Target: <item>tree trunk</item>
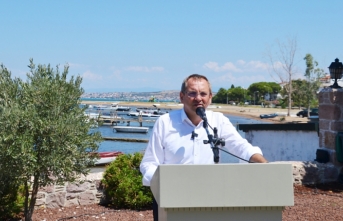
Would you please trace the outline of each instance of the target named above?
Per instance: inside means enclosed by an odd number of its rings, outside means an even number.
[[[38,186],[39,188],[38,181],[38,175],[35,175],[34,178],[33,186],[32,188],[31,197],[30,201],[26,200],[25,198],[25,221],[32,221],[32,216],[33,214],[36,201],[36,199],[38,191]],[[30,187],[26,185],[27,189],[28,188]],[[29,201],[29,205],[28,204]]]

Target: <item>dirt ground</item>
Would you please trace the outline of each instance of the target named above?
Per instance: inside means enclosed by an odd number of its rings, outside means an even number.
[[[328,184],[306,185],[298,185],[294,186],[294,206],[288,206],[283,210],[282,217],[282,221],[306,221],[318,220],[343,221],[343,184],[339,183],[326,183]],[[77,221],[86,220],[98,220],[121,221],[131,221],[138,220],[153,221],[152,209],[139,211],[135,210],[120,210],[106,207],[96,204],[93,205],[68,207],[69,208],[49,209],[35,209],[33,216],[33,221],[73,220]]]

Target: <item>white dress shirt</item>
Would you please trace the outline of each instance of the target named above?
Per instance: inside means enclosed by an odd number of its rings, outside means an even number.
[[[208,140],[208,136],[206,131],[203,126],[203,120],[197,125],[193,125],[182,108],[160,116],[153,127],[153,131],[140,166],[140,170],[143,175],[143,185],[150,186],[150,181],[159,164],[214,164],[213,152],[210,144],[204,144],[203,140]],[[218,137],[225,139],[225,149],[231,153],[244,159],[249,160],[252,155],[257,153],[262,154],[261,148],[252,145],[238,133],[236,129],[229,120],[222,113],[209,111],[205,110],[209,125],[213,128],[216,127],[218,130]],[[209,132],[213,135],[213,131],[208,127]],[[196,133],[197,136],[192,137],[192,132]]]

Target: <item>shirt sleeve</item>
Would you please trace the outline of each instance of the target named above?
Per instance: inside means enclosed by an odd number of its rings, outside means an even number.
[[[223,115],[223,120],[221,120],[222,124],[220,128],[221,128],[221,137],[225,139],[225,147],[229,152],[242,158],[248,161],[251,157],[253,155],[257,153],[261,154],[262,156],[262,152],[261,150],[258,146],[254,146],[250,144],[247,140],[240,135],[237,130],[232,124],[228,118]]]
[[[158,166],[164,162],[164,154],[161,136],[162,138],[161,131],[161,121],[157,120],[153,128],[152,134],[149,140],[144,156],[140,165],[140,170],[143,176],[143,177],[142,181],[144,186],[150,186],[150,182]]]

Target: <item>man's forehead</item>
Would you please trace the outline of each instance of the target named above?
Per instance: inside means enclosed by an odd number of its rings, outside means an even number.
[[[204,79],[200,78],[190,78],[189,80],[188,78],[188,83],[194,83],[199,82],[206,83],[208,86],[208,82]]]
[[[190,79],[189,78],[188,83],[187,87],[189,88],[193,88],[191,87],[197,88],[198,84],[195,83],[200,82],[204,85],[204,87],[203,89],[209,90],[210,88],[208,82],[204,79]]]

